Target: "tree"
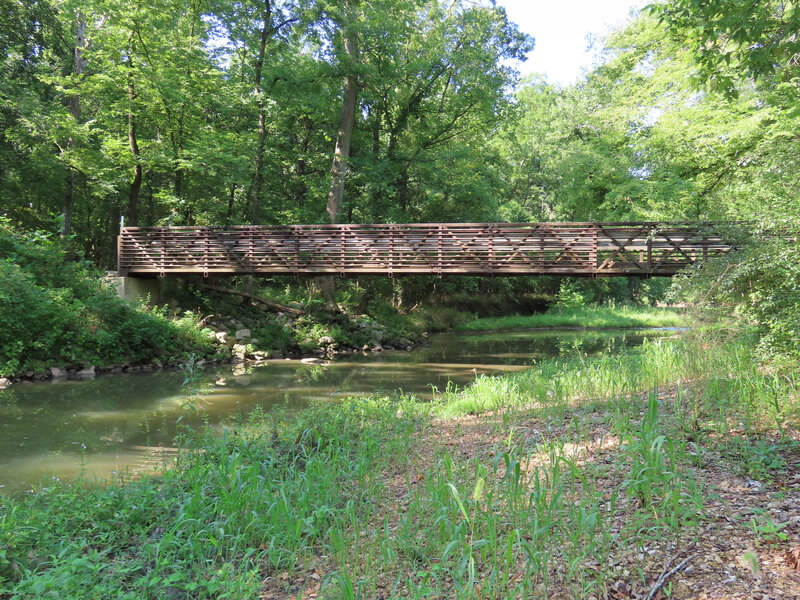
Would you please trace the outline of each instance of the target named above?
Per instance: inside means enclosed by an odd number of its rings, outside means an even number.
[[[800,39],[796,33],[800,28],[800,10],[797,2],[776,0],[754,0],[746,3],[735,0],[670,0],[651,5],[649,9],[666,27],[672,37],[686,44],[691,53],[696,68],[694,79],[697,84],[706,84],[711,91],[719,90],[731,97],[738,95],[737,80],[746,77],[760,79],[776,77],[785,82],[795,76],[800,65]]]

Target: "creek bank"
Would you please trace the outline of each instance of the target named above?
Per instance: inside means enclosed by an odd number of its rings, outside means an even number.
[[[105,364],[60,365],[35,370],[31,369],[11,377],[0,378],[0,391],[18,383],[91,379],[102,374],[145,373],[168,369],[212,367],[223,364],[260,364],[269,359],[300,359],[320,361],[342,355],[359,353],[364,354],[389,350],[410,351],[421,344],[427,336],[426,332],[399,331],[367,315],[333,315],[333,325],[307,314],[274,313],[257,318],[212,316],[200,322],[202,335],[211,343],[211,348],[187,355],[157,358],[146,362],[127,360]],[[277,345],[274,336],[262,335],[272,333],[276,327],[283,331],[286,343]],[[175,318],[180,318],[180,312],[175,309]],[[298,308],[303,308],[299,303],[292,303]]]

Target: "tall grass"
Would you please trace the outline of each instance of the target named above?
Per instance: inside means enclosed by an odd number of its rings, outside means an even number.
[[[797,390],[800,385],[800,378],[795,372],[777,373],[761,370],[750,345],[744,340],[717,341],[690,334],[679,338],[650,340],[638,347],[624,350],[621,354],[547,359],[528,370],[499,377],[481,376],[464,389],[450,389],[441,396],[435,411],[442,416],[455,416],[501,410],[523,405],[558,411],[593,401],[614,401],[660,388],[673,387],[683,390],[684,400],[690,403],[696,421],[700,407],[715,413],[716,427],[723,429],[775,428],[782,434],[788,418],[797,415]]]
[[[264,567],[274,571],[294,568],[334,529],[348,527],[373,509],[380,486],[377,477],[388,456],[406,456],[415,422],[415,404],[407,402],[404,417],[397,417],[397,404],[379,400],[362,400],[335,407],[319,407],[305,413],[290,429],[278,427],[271,418],[256,417],[245,435],[189,436],[177,463],[161,476],[87,489],[59,484],[19,498],[5,498],[0,510],[0,591],[22,598],[145,598],[149,597],[256,598]]]
[[[265,578],[278,581],[281,573],[303,587],[309,564],[323,570],[321,598],[525,598],[546,597],[556,592],[573,597],[605,596],[609,582],[624,578],[618,558],[635,552],[643,562],[652,543],[680,546],[696,537],[704,514],[703,464],[710,451],[752,477],[767,478],[785,466],[777,452],[800,412],[800,378],[759,368],[746,340],[717,340],[690,334],[682,338],[654,340],[621,355],[545,360],[524,373],[480,378],[463,390],[449,390],[435,401],[363,399],[313,407],[286,425],[280,414],[256,415],[222,438],[189,432],[175,467],[163,475],[87,489],[58,485],[5,500],[0,507],[0,594],[15,598],[257,598]],[[436,419],[491,412],[497,437],[491,452],[479,449],[468,456],[437,442]],[[599,418],[612,449],[602,461],[598,450],[589,451]],[[420,442],[431,449],[423,463],[412,459]],[[753,531],[764,537],[768,523],[754,520]],[[541,430],[534,435],[525,426],[533,420]]]
[[[683,327],[687,325],[687,318],[676,309],[624,306],[620,307],[610,306],[595,306],[558,309],[539,314],[483,318],[458,324],[454,328],[460,331],[481,331],[511,329],[551,328],[562,327],[598,328],[657,327]]]

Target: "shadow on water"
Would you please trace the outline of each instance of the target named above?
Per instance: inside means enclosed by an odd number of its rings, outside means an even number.
[[[372,394],[389,395],[412,394],[424,399],[432,397],[432,389],[444,390],[449,382],[464,386],[480,374],[491,375],[520,370],[545,357],[618,352],[623,348],[641,344],[646,337],[669,335],[670,331],[527,331],[437,335],[430,338],[429,345],[407,352],[385,352],[380,354],[345,356],[324,365],[281,360],[234,372],[230,366],[209,369],[196,374],[203,391],[196,401],[197,411],[187,411],[183,372],[104,376],[92,381],[68,381],[57,383],[20,384],[0,392],[0,492],[24,488],[54,477],[70,479],[82,474],[90,478],[104,478],[129,471],[153,470],[171,450],[180,418],[191,427],[209,426],[222,431],[257,407],[268,410],[278,406],[295,411],[317,401]]]

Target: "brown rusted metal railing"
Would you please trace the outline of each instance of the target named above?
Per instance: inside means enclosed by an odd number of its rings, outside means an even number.
[[[728,252],[735,246],[707,225],[642,222],[618,222],[614,223],[547,223],[319,225],[208,227],[122,228],[118,242],[120,274],[138,276],[177,274],[246,274],[343,275],[378,274],[389,275],[430,274],[499,275],[669,276],[700,260],[707,260]]]

